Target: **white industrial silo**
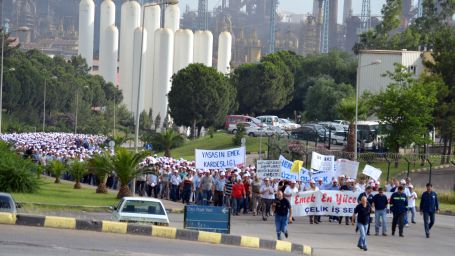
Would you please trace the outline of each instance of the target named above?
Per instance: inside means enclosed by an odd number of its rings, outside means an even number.
[[[131,108],[135,119],[133,120],[137,120],[137,105],[139,99],[139,115],[144,109],[144,86],[145,70],[143,65],[145,58],[147,50],[147,31],[141,27],[137,27],[134,32],[134,38],[133,61],[133,68],[132,72],[133,76],[132,83],[133,81],[133,90],[131,102],[132,104]]]
[[[180,28],[180,9],[178,5],[176,4],[174,5],[169,5],[165,10],[165,14],[164,20],[165,18],[164,24],[164,28],[168,28],[175,32]]]
[[[93,64],[94,33],[95,9],[95,5],[93,0],[81,0],[79,6],[79,25],[78,54],[82,56],[86,61],[89,68],[92,68]]]
[[[225,32],[220,33],[219,37],[218,46],[217,71],[226,74],[230,73],[231,49],[232,51],[232,37],[230,33],[225,31]]]
[[[122,4],[121,11],[120,45],[120,55],[119,72],[120,88],[123,94],[123,100],[128,110],[132,111],[131,105],[132,105],[131,98],[132,100],[132,77],[133,55],[133,50],[134,30],[140,26],[141,6],[135,1],[127,1]]]
[[[118,52],[118,46],[119,34],[118,30],[116,26],[112,24],[104,30],[103,34],[105,39],[105,44],[103,47],[104,54],[103,61],[103,67],[104,65],[103,72],[104,72],[103,76],[106,81],[117,85],[118,83],[117,78],[116,80],[117,74]]]
[[[161,125],[167,115],[168,102],[167,95],[171,88],[171,79],[173,72],[173,58],[174,38],[174,34],[172,30],[165,28],[155,30],[155,43],[154,66],[154,77],[155,75],[153,91],[152,106],[154,118],[159,114],[161,118]]]
[[[188,29],[180,29],[175,32],[174,41],[174,57],[173,70],[174,74],[180,70],[186,68],[189,64],[193,63],[193,46],[194,36],[192,31]]]
[[[201,63],[209,67],[212,67],[213,44],[213,36],[211,32],[209,31],[196,31],[194,35],[194,51],[193,55],[194,55],[193,59],[194,59],[193,63]]]
[[[161,9],[159,5],[156,5],[145,8],[144,21],[144,26],[147,31],[147,50],[143,64],[145,67],[144,95],[144,109],[148,112],[152,107],[152,101],[154,74],[153,76],[154,66],[154,51],[155,35],[155,31],[160,28],[161,14]]]
[[[111,42],[105,40],[106,29],[115,24],[115,14],[116,8],[114,2],[111,0],[105,0],[101,3],[100,12],[100,29],[99,52],[99,74],[107,81],[108,73],[107,67],[110,63],[106,63],[107,54],[105,50],[106,47],[110,47]]]

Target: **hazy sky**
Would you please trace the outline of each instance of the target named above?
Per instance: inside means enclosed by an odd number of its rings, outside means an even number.
[[[308,13],[312,11],[312,6],[313,0],[279,0],[280,4],[279,6],[279,10],[289,11],[296,13]],[[385,3],[385,0],[371,0],[372,15],[379,15],[383,4]],[[185,6],[189,5],[192,10],[196,10],[198,0],[180,0],[180,4],[181,10],[185,10]],[[360,14],[361,10],[361,6],[362,0],[352,0],[353,11],[354,15]],[[209,10],[212,10],[214,6],[218,6],[221,5],[221,0],[209,0]],[[339,0],[339,22],[341,22],[344,0]],[[417,0],[413,0],[413,2],[417,2]],[[270,1],[268,0],[262,0],[265,1]]]

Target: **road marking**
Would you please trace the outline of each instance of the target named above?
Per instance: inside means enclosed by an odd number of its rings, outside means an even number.
[[[168,227],[156,226],[152,226],[152,236],[155,237],[167,238],[171,239],[175,239],[176,237],[177,230],[176,228]]]
[[[102,221],[102,232],[120,233],[124,234],[127,233],[127,223],[116,222],[110,221]]]
[[[312,255],[312,248],[309,246],[304,245],[303,252],[305,255]]]
[[[259,248],[260,240],[258,237],[245,236],[241,236],[241,240],[240,245],[244,247]]]
[[[276,242],[276,250],[278,251],[291,252],[292,250],[292,243],[290,242],[278,240]]]
[[[0,224],[15,224],[16,222],[16,215],[12,213],[0,212]]]
[[[222,236],[221,233],[215,233],[211,232],[199,231],[198,240],[198,241],[203,242],[211,243],[216,244],[220,244]]]
[[[45,227],[58,228],[71,229],[75,229],[76,225],[76,220],[75,218],[71,218],[52,216],[46,216],[45,219],[44,225]]]

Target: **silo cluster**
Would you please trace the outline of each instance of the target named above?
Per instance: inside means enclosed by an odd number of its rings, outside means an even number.
[[[186,29],[180,29],[180,10],[178,5],[168,5],[164,11],[164,23],[161,27],[161,9],[159,5],[152,5],[148,4],[141,8],[140,4],[136,1],[125,1],[121,7],[120,35],[115,23],[115,3],[111,0],[104,0],[101,5],[100,20],[99,71],[106,81],[117,84],[117,59],[119,63],[119,86],[123,94],[123,102],[130,111],[137,115],[136,111],[139,104],[139,112],[152,110],[154,120],[159,115],[162,123],[168,115],[168,104],[167,95],[171,88],[171,76],[192,63],[201,63],[211,68],[213,61],[213,34],[209,31],[193,31]],[[79,54],[87,60],[87,64],[91,67],[93,58],[93,49],[95,5],[92,0],[81,0],[79,18]],[[227,75],[230,71],[232,37],[229,32],[222,32],[219,36],[217,71]]]

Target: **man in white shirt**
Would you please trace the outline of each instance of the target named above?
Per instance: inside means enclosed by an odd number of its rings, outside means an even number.
[[[408,208],[410,213],[411,211],[411,222],[414,224],[416,224],[415,219],[415,215],[416,211],[415,206],[416,199],[418,198],[417,194],[414,190],[414,188],[412,184],[411,183],[408,187],[410,194],[410,195],[408,198]]]
[[[173,173],[173,174],[170,179],[171,189],[171,200],[175,202],[175,201],[179,200],[178,195],[178,193],[179,187],[182,181],[180,176],[178,172],[178,170],[174,170]]]
[[[260,192],[262,196],[262,217],[264,221],[266,221],[268,216],[270,215],[271,205],[273,201],[275,198],[275,190],[271,183],[270,182],[269,178],[265,178],[264,181],[264,185],[263,183],[260,189]]]
[[[299,190],[296,185],[296,181],[295,180],[291,180],[288,186],[285,188],[284,193],[285,198],[291,203],[292,199],[299,191]],[[290,210],[290,219],[289,223],[291,223],[295,220],[292,216],[292,207]],[[321,182],[322,184],[322,179]]]

